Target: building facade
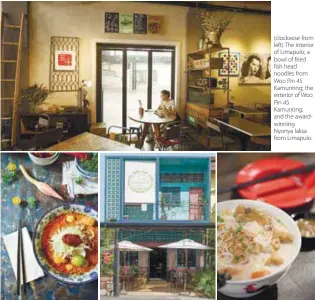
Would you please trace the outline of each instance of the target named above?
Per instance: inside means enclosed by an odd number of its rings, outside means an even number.
[[[169,243],[176,242],[188,238],[200,243],[205,243],[205,228],[211,224],[211,183],[213,164],[211,160],[215,158],[210,155],[166,154],[161,153],[160,155],[143,154],[125,155],[103,155],[101,159],[101,223],[108,228],[118,228],[118,241],[127,240],[154,250],[149,252],[128,252],[124,254],[124,259],[120,258],[120,266],[136,266],[145,273],[148,278],[166,278],[169,271],[184,269],[185,265],[185,251],[181,249],[164,249],[158,247]],[[204,250],[189,250],[187,259],[190,270],[194,271],[205,267],[205,255]],[[196,231],[195,226],[201,226]]]

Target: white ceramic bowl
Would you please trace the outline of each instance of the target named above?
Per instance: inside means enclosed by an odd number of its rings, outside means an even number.
[[[58,158],[59,157],[59,153],[56,152],[55,154],[50,157],[46,158],[41,158],[36,156],[30,152],[28,152],[28,154],[31,160],[37,165],[41,166],[45,166],[53,164]]]
[[[279,281],[289,269],[299,253],[301,246],[301,234],[294,220],[286,213],[282,210],[274,206],[262,202],[251,200],[231,200],[218,203],[218,214],[228,209],[233,211],[238,205],[243,205],[247,207],[259,209],[264,211],[272,216],[277,218],[285,225],[289,232],[293,235],[294,239],[292,246],[294,247],[291,258],[277,271],[267,276],[251,280],[244,280],[240,281],[228,280],[224,286],[218,291],[228,296],[238,298],[247,298],[256,295]]]

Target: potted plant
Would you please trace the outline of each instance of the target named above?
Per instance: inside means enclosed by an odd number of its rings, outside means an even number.
[[[220,18],[217,14],[216,17],[212,12],[208,11],[201,13],[201,25],[204,31],[204,32],[206,39],[206,43],[221,47],[220,39],[223,33],[227,28],[230,24],[232,20],[232,16],[227,14],[225,14],[221,17]]]
[[[161,196],[161,200],[160,201],[162,213],[161,218],[161,220],[167,220],[167,216],[166,207],[168,204],[169,203],[167,198],[162,194]]]
[[[37,106],[45,101],[50,92],[49,91],[43,84],[39,85],[35,83],[35,84],[27,88],[21,90],[20,94],[19,105],[23,107],[22,109],[23,111],[25,107],[28,111],[32,113],[36,112],[36,108]]]

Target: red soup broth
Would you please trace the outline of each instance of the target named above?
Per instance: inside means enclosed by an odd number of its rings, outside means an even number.
[[[93,225],[85,225],[88,230],[92,230],[94,233],[94,237],[91,242],[91,250],[86,249],[86,264],[80,267],[72,265],[72,269],[67,269],[65,265],[71,264],[71,260],[67,257],[64,262],[57,264],[54,260],[54,251],[49,241],[51,240],[58,230],[71,226],[84,224],[86,220],[92,220],[94,219],[82,213],[69,212],[58,216],[48,223],[44,229],[42,234],[41,245],[45,256],[48,262],[53,269],[59,273],[70,274],[76,275],[85,273],[91,270],[97,265],[98,261],[98,229],[96,219]],[[74,222],[70,223],[65,220],[69,216],[74,216]]]

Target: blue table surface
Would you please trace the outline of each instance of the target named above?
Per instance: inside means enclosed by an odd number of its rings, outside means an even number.
[[[12,204],[12,197],[18,196],[25,200],[31,196],[35,197],[38,201],[38,206],[35,208],[23,208],[21,211],[23,218],[23,225],[27,227],[32,238],[35,226],[39,219],[47,211],[63,203],[62,201],[46,196],[39,192],[36,187],[28,182],[20,172],[18,179],[9,185],[1,184],[2,203],[1,208],[1,299],[16,299],[16,280],[7,252],[3,243],[2,236],[17,231],[20,214],[20,208]],[[43,299],[47,300],[54,299],[90,299],[88,300],[98,299],[98,280],[84,285],[79,286],[66,284],[59,282],[48,274],[41,278],[31,284],[27,284],[27,292],[24,299]],[[35,165],[30,159],[28,155],[23,153],[1,153],[1,169],[3,170],[10,161],[15,162],[17,166],[22,164],[33,177],[39,181],[43,181],[51,185],[66,201],[70,201],[66,193],[66,189],[61,186],[62,180],[62,162],[66,160],[73,160],[73,157],[68,156],[61,154],[58,160],[52,165],[44,167]],[[80,196],[70,202],[78,203],[88,205],[98,210],[98,199],[97,195],[90,195],[88,196]]]

